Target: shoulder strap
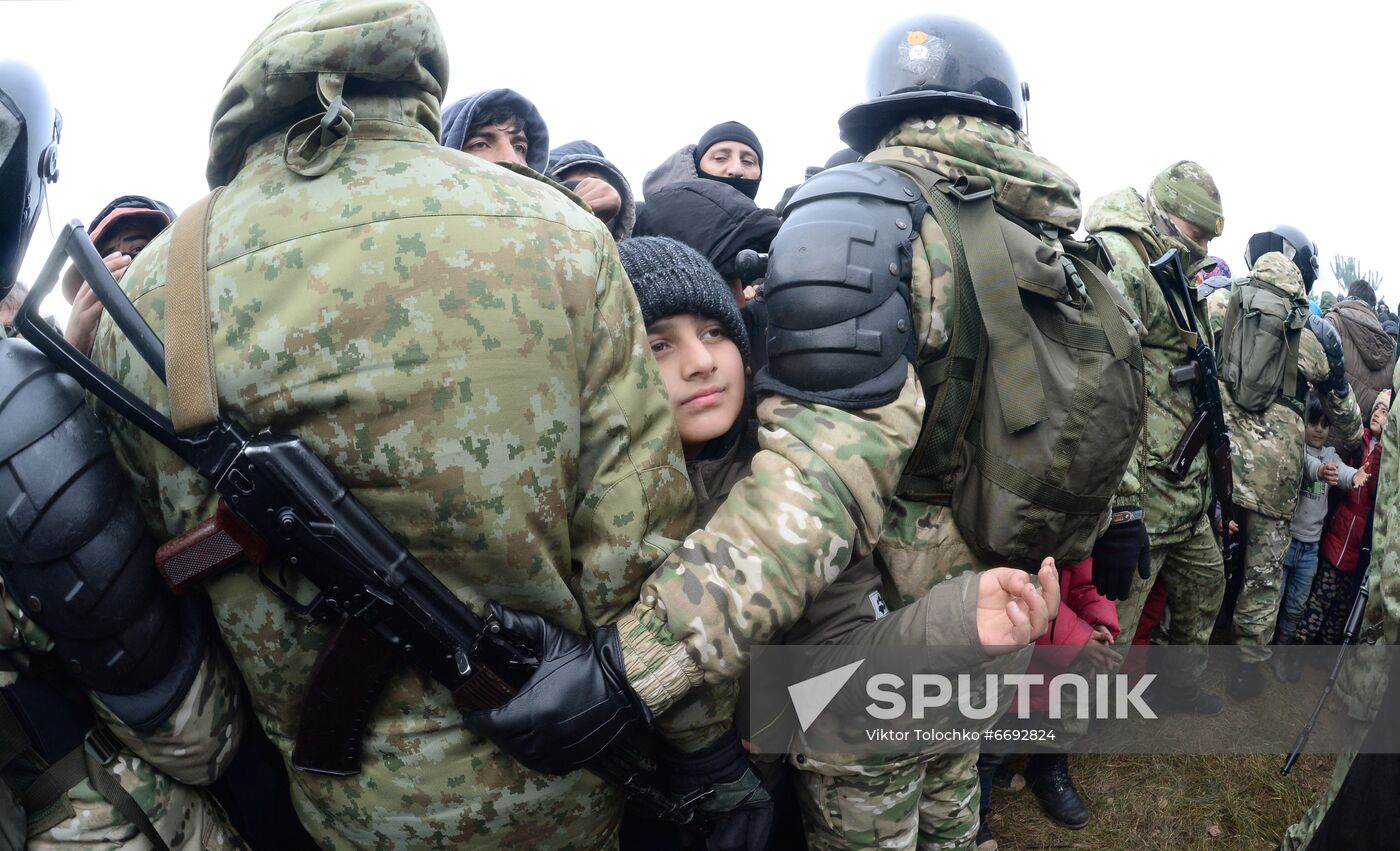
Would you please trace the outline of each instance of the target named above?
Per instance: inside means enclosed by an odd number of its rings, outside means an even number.
[[[219,415],[217,388],[214,375],[207,277],[207,227],[214,202],[224,189],[219,187],[184,211],[174,222],[166,276],[167,301],[165,313],[165,334],[167,377],[172,422],[177,432],[211,424]]]
[[[911,175],[937,214],[936,218],[963,253],[988,343],[988,362],[993,374],[1007,432],[1013,433],[1043,421],[1048,417],[1041,378],[1031,343],[1031,321],[1023,306],[1006,243],[998,223],[989,182],[982,178],[963,178],[956,183],[943,175],[893,156],[878,156],[878,151],[866,157],[866,161],[874,161]]]
[[[94,792],[126,818],[157,851],[170,851],[145,812],[118,780],[109,767],[124,749],[122,743],[104,726],[99,724],[88,732],[80,745],[46,768],[16,795],[26,815],[30,835],[43,832],[72,817],[74,812],[67,798],[67,792],[86,779]],[[23,725],[5,699],[0,698],[0,768],[27,751],[33,751],[33,746]]]

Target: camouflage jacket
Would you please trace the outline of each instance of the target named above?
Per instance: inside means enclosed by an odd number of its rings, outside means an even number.
[[[1305,422],[1294,410],[1278,402],[1257,415],[1235,405],[1226,387],[1222,387],[1222,399],[1230,432],[1235,504],[1278,520],[1292,520],[1302,482]],[[1361,438],[1362,420],[1354,392],[1340,398],[1332,391],[1321,396],[1332,423],[1333,432],[1346,446],[1354,447]],[[1275,251],[1257,259],[1251,274],[1290,293],[1303,294],[1302,278],[1294,263]],[[1310,329],[1302,328],[1299,346],[1299,374],[1314,384],[1328,378],[1329,368],[1324,349]],[[1218,290],[1207,300],[1212,330],[1218,340],[1232,290]]]
[[[211,647],[184,700],[165,723],[148,733],[139,733],[127,727],[94,696],[90,696],[95,714],[129,749],[119,754],[109,768],[172,849],[243,849],[245,844],[228,823],[221,808],[199,787],[214,782],[232,760],[242,735],[239,679],[218,648]],[[31,827],[27,849],[143,849],[151,846],[135,825],[83,780],[67,792],[62,811]],[[28,670],[32,660],[53,651],[52,639],[11,598],[0,579],[0,688],[12,685],[20,675],[9,669]],[[5,769],[6,778],[35,778],[48,767],[36,752],[26,751],[14,756]]]
[[[438,145],[439,101],[446,84],[446,54],[438,26],[427,6],[412,0],[363,0],[359,3],[303,2],[283,12],[249,49],[227,84],[211,132],[209,179],[229,182],[209,221],[207,265],[214,365],[221,410],[244,424],[300,436],[365,506],[453,592],[479,613],[494,599],[579,630],[614,620],[632,605],[650,567],[690,528],[691,498],[672,415],[648,348],[639,308],[604,224],[549,184]],[[292,771],[292,795],[309,832],[326,848],[598,848],[614,842],[622,796],[586,771],[560,777],[535,774],[465,728],[448,692],[414,669],[391,680],[369,718],[360,774],[341,778]],[[292,611],[249,568],[232,570],[207,586],[215,617],[269,738],[289,756],[311,670],[330,633]],[[162,447],[119,420],[108,424],[161,538],[191,528],[216,505],[210,486]],[[169,231],[146,247],[121,282],[143,315],[162,332]],[[166,391],[112,326],[103,322],[93,357],[135,393],[166,410]],[[348,72],[338,139],[312,135]],[[270,566],[299,600],[313,593],[294,568]]]
[[[1190,387],[1172,388],[1168,378],[1170,369],[1188,363],[1188,350],[1172,319],[1162,293],[1134,241],[1139,242],[1152,260],[1174,247],[1187,257],[1187,245],[1164,233],[1156,226],[1147,202],[1134,189],[1124,188],[1096,200],[1088,209],[1084,228],[1101,241],[1114,263],[1110,277],[1138,313],[1143,326],[1141,341],[1147,388],[1145,420],[1136,456],[1124,476],[1117,500],[1120,505],[1140,505],[1153,545],[1167,545],[1187,538],[1206,509],[1209,494],[1208,467],[1204,451],[1197,455],[1182,482],[1173,481],[1164,471],[1169,458],[1195,414]],[[1207,315],[1203,305],[1196,304],[1199,327],[1206,327]]]
[[[793,625],[813,599],[849,566],[878,549],[903,603],[918,599],[943,580],[968,570],[986,568],[970,554],[945,507],[893,498],[897,481],[920,430],[924,397],[912,369],[901,395],[886,407],[865,411],[846,411],[779,397],[764,397],[759,406],[761,451],[753,458],[751,475],[737,483],[707,526],[691,535],[648,581],[637,609],[620,622],[629,679],[650,707],[663,708],[701,680],[720,681],[743,673],[752,644],[770,641]],[[916,162],[954,177],[968,173],[990,178],[998,205],[1025,220],[1044,221],[1071,233],[1079,223],[1078,186],[1057,167],[1032,153],[1025,136],[978,117],[950,115],[932,121],[908,119],[881,144]],[[949,242],[931,214],[924,218],[915,248],[911,291],[921,359],[938,357],[947,347],[951,325],[950,299],[954,284]]]

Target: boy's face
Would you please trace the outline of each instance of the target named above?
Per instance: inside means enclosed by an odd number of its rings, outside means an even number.
[[[1320,448],[1325,445],[1330,431],[1330,424],[1324,419],[1314,423],[1310,423],[1306,426],[1305,435],[1307,443],[1314,448]]]
[[[691,457],[708,441],[727,433],[741,413],[746,389],[746,372],[739,348],[724,332],[722,324],[716,320],[692,314],[678,314],[657,320],[648,326],[648,342],[661,372],[687,458]]]
[[[1383,433],[1388,416],[1388,407],[1383,405],[1376,405],[1373,411],[1370,421],[1370,427],[1372,434],[1378,437]]]

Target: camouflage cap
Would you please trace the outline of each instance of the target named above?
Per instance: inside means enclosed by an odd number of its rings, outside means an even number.
[[[210,188],[226,184],[240,167],[247,148],[262,137],[327,111],[326,105],[350,78],[382,84],[397,84],[393,95],[417,102],[409,115],[436,137],[440,129],[440,101],[448,81],[448,59],[443,37],[431,9],[420,0],[303,0],[283,10],[246,51],[226,83],[214,113],[206,175]],[[354,117],[350,112],[345,133]]]
[[[1174,215],[1214,236],[1220,236],[1223,231],[1223,213],[1220,193],[1212,176],[1200,165],[1187,159],[1175,163],[1157,175],[1150,186],[1150,196],[1164,212]]]

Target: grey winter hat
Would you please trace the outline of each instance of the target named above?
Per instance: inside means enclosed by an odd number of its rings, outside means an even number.
[[[647,324],[669,316],[689,313],[720,321],[726,335],[737,345],[745,362],[749,362],[750,352],[747,331],[729,286],[705,257],[683,243],[667,237],[636,237],[617,243],[622,264],[635,290]]]

